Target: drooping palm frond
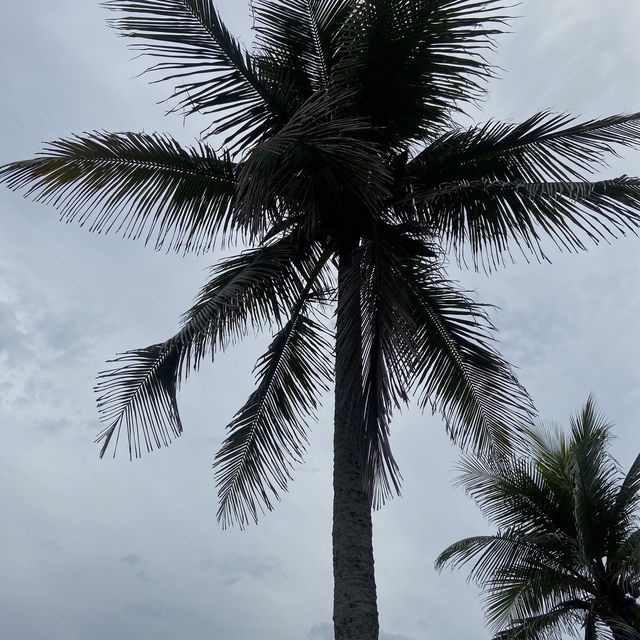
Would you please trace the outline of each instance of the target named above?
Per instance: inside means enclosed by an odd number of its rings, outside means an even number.
[[[332,69],[339,51],[339,38],[342,27],[354,8],[354,0],[253,0],[251,4],[254,20],[254,28],[257,34],[256,42],[258,53],[276,59],[280,65],[284,65],[289,68],[294,79],[292,90],[305,100],[315,91],[327,88]]]
[[[122,425],[126,427],[129,457],[141,457],[144,448],[149,451],[168,445],[172,439],[181,435],[183,429],[177,403],[180,355],[178,345],[168,342],[123,353],[114,361],[118,364],[117,368],[99,374],[96,389],[101,420],[105,426],[95,442],[101,444],[100,457],[104,456],[109,446],[113,444],[114,456],[117,449]]]
[[[115,134],[96,132],[49,143],[41,157],[0,167],[0,180],[12,189],[25,189],[27,195],[38,201],[51,204],[60,210],[64,222],[76,221],[97,233],[115,232],[127,238],[141,239],[159,249],[164,247],[184,252],[203,252],[212,248],[218,235],[238,232],[229,227],[236,186],[236,167],[226,154],[219,158],[210,147],[203,143],[187,149],[167,135],[136,133]]]
[[[102,444],[100,455],[104,455],[115,435],[116,446],[122,429],[126,430],[130,457],[140,457],[143,443],[148,452],[166,444],[183,431],[177,408],[177,390],[181,379],[191,369],[197,369],[204,357],[226,347],[236,339],[245,335],[248,322],[262,329],[279,320],[282,309],[292,308],[318,258],[318,252],[310,246],[308,255],[302,256],[288,237],[280,241],[226,260],[213,269],[212,277],[202,290],[192,309],[185,316],[181,330],[165,342],[125,353],[114,361],[116,366],[100,374],[96,388],[101,416],[104,428],[96,441]]]
[[[221,20],[212,0],[105,0],[104,6],[125,15],[111,20],[111,24],[126,36],[138,40],[133,49],[162,60],[147,70],[160,75],[160,81],[172,81],[176,86],[172,98],[176,103],[174,110],[181,110],[187,113],[216,114],[217,120],[210,130],[211,134],[225,133],[241,147],[258,138],[278,122],[285,122],[287,113],[286,84],[279,85],[265,78],[256,62],[231,34]]]
[[[518,125],[494,122],[465,131],[448,134],[435,141],[409,164],[412,188],[418,210],[433,223],[434,231],[452,246],[462,262],[467,249],[475,262],[492,268],[510,254],[512,244],[525,255],[544,260],[543,237],[549,237],[560,249],[577,250],[586,248],[583,240],[598,241],[636,230],[640,223],[637,211],[640,185],[636,179],[625,177],[592,182],[584,178],[616,151],[616,146],[637,146],[640,142],[640,114],[625,115],[590,121],[569,127],[573,119],[543,112]]]
[[[363,427],[360,434],[359,449],[361,453],[364,486],[371,494],[371,501],[374,508],[379,508],[391,495],[400,493],[400,473],[392,453],[389,440],[389,426],[393,411],[408,402],[407,389],[410,383],[414,353],[412,341],[416,327],[412,316],[407,287],[400,275],[397,262],[401,257],[394,254],[394,246],[385,244],[385,237],[378,236],[363,245],[358,256],[360,263],[362,354]]]
[[[615,541],[615,553],[611,555],[612,561],[607,565],[611,565],[611,569],[615,576],[623,582],[627,587],[630,594],[637,598],[640,597],[640,529],[627,527],[628,530],[627,535]]]
[[[492,38],[501,32],[505,17],[501,14],[505,4],[495,0],[480,2],[472,0],[385,0],[358,2],[350,19],[343,30],[345,53],[336,69],[335,77],[340,86],[346,85],[358,88],[358,111],[368,117],[386,141],[394,145],[442,132],[442,126],[451,124],[451,117],[465,102],[474,101],[483,93],[484,83],[493,73],[483,54],[493,47]]]
[[[534,556],[538,562],[546,561],[551,564],[556,564],[556,559],[542,553],[538,545],[525,539],[521,539],[511,536],[507,531],[493,536],[476,536],[458,541],[443,551],[436,560],[434,566],[436,570],[440,571],[447,566],[454,569],[473,563],[468,575],[468,579],[482,584],[489,581],[493,573],[507,567],[524,564]]]
[[[572,565],[567,563],[565,555],[558,557],[553,548],[546,554],[542,545],[539,550],[531,549],[527,555],[522,554],[520,563],[497,566],[492,577],[482,584],[485,588],[482,599],[488,625],[496,632],[507,627],[515,620],[524,620],[536,616],[545,611],[551,611],[569,602],[573,603],[572,609],[588,608],[592,597],[590,583],[584,576],[571,572]]]
[[[548,640],[564,640],[567,636],[578,637],[576,629],[582,625],[584,617],[582,611],[578,612],[569,605],[561,605],[550,611],[534,616],[529,617],[525,620],[514,621],[514,624],[496,634],[493,640],[539,640],[542,636]]]
[[[513,620],[522,620],[559,607],[568,601],[577,602],[588,594],[591,586],[584,576],[573,572],[564,547],[564,541],[554,534],[523,534],[516,530],[507,530],[492,536],[478,536],[458,541],[442,552],[436,561],[435,568],[440,572],[444,567],[459,568],[471,562],[468,579],[476,582],[484,588],[483,599],[487,623],[497,632],[509,626]]]
[[[640,608],[637,603],[630,599],[627,601],[628,609],[627,616],[635,622],[631,623],[623,616],[614,613],[606,619],[606,623],[605,632],[597,636],[598,640],[602,639],[611,640],[639,640],[640,636]],[[610,630],[608,634],[606,632]]]
[[[214,464],[220,500],[218,518],[224,527],[236,522],[243,528],[252,520],[257,521],[258,509],[272,510],[273,499],[279,499],[280,492],[286,490],[293,463],[300,463],[306,443],[307,418],[313,415],[317,405],[317,393],[326,388],[332,372],[330,358],[331,346],[327,339],[327,330],[308,315],[308,308],[313,302],[323,298],[326,287],[326,265],[332,253],[326,249],[316,260],[312,268],[304,273],[304,285],[291,307],[288,321],[275,336],[267,351],[256,365],[259,381],[258,387],[227,427],[229,434],[216,456]]]
[[[436,264],[422,261],[407,261],[402,268],[403,277],[410,287],[411,302],[417,329],[414,339],[415,357],[412,389],[419,390],[421,406],[425,407],[429,403],[443,413],[451,437],[463,447],[471,446],[476,451],[501,457],[508,452],[518,439],[518,432],[531,421],[534,411],[530,398],[517,380],[510,367],[490,345],[495,339],[495,331],[486,313],[485,307],[474,302],[463,293],[455,289]]]
[[[303,313],[304,305],[302,299],[288,323],[276,335],[268,350],[260,359],[256,367],[259,380],[258,386],[227,428],[229,433],[216,457],[214,465],[219,493],[218,517],[224,528],[235,522],[243,529],[251,520],[257,522],[259,509],[271,510],[280,493],[286,490],[294,463],[301,463],[307,440],[306,434],[307,416],[314,416],[319,392],[328,390],[327,381],[332,377],[331,346],[325,337],[325,329]]]

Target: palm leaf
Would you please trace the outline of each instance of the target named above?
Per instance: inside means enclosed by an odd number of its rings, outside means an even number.
[[[573,574],[556,561],[547,562],[543,554],[539,553],[527,559],[524,563],[501,567],[486,584],[486,590],[482,597],[488,623],[496,631],[515,620],[529,619],[563,606],[568,602],[573,602],[572,609],[580,608],[580,604],[591,597],[591,586],[583,576]]]
[[[640,596],[640,529],[636,528],[629,533],[626,537],[619,541],[616,549],[616,553],[612,558],[611,566],[617,577],[619,577],[624,584],[628,585],[627,593],[629,593],[636,597]],[[638,591],[638,596],[634,595]]]
[[[543,637],[549,640],[563,640],[568,635],[575,635],[575,626],[582,623],[582,619],[571,605],[559,605],[551,611],[547,611],[535,616],[531,616],[524,620],[515,620],[512,625],[496,634],[492,640],[538,640]]]
[[[456,481],[459,486],[463,486],[466,491],[482,510],[485,516],[502,528],[509,529],[519,525],[524,530],[541,532],[554,531],[565,536],[569,539],[576,534],[572,516],[574,504],[571,488],[565,493],[558,494],[549,486],[546,478],[532,461],[524,459],[494,461],[490,460],[478,460],[475,456],[463,456],[459,468],[461,472]]]
[[[563,576],[562,580],[575,589],[586,589],[590,585],[579,575],[571,574],[571,570],[565,563],[563,544],[558,536],[546,534],[530,533],[524,534],[515,527],[491,536],[477,536],[464,539],[451,545],[439,555],[435,563],[436,570],[441,571],[444,567],[459,568],[473,561],[473,565],[469,571],[468,578],[494,591],[500,582],[497,578],[507,572],[518,569],[539,571],[543,569],[554,574],[553,584],[557,584],[558,574]]]
[[[230,233],[230,213],[233,207],[236,181],[235,166],[226,155],[220,158],[204,143],[185,149],[169,136],[128,133],[119,134],[96,132],[50,143],[40,158],[0,166],[0,179],[12,189],[26,189],[26,194],[37,201],[52,204],[60,210],[64,222],[76,221],[97,233],[116,232],[127,238],[141,239],[158,249],[165,247],[179,251],[203,252],[212,248],[218,235]]]
[[[613,516],[617,494],[616,483],[618,476],[618,468],[607,447],[611,437],[610,431],[611,426],[597,410],[591,396],[582,411],[571,420],[572,436],[571,460],[574,485],[574,503],[577,538],[581,546],[581,550],[587,562],[605,557],[609,546],[608,539],[611,527],[619,524]]]
[[[513,259],[512,244],[526,257],[532,256],[539,260],[547,259],[543,245],[543,236],[549,237],[558,249],[571,251],[586,250],[586,240],[596,243],[636,231],[640,223],[640,179],[624,177],[593,182],[527,183],[509,182],[481,182],[447,185],[430,194],[419,194],[423,201],[433,203],[429,210],[435,232],[448,241],[462,263],[466,249],[470,249],[474,263],[490,268],[503,263],[505,255]]]
[[[543,111],[518,124],[496,121],[492,121],[463,130],[454,130],[434,140],[410,162],[409,169],[411,173],[434,185],[444,181],[467,180],[513,180],[529,182],[582,180],[586,174],[593,174],[598,167],[606,166],[606,158],[617,156],[616,147],[637,147],[640,142],[640,113],[622,114],[575,124],[572,116]]]
[[[606,618],[606,623],[611,631],[610,637],[614,640],[638,640],[640,637],[640,607],[634,602],[627,602],[628,606],[633,610],[633,616],[629,616],[630,619],[626,620],[621,615],[612,615]]]
[[[99,455],[103,456],[115,436],[114,456],[122,428],[127,432],[130,457],[140,457],[143,443],[149,452],[167,443],[182,432],[176,396],[181,377],[188,374],[189,369],[197,369],[208,352],[212,357],[217,349],[223,349],[245,334],[249,321],[261,330],[279,317],[281,308],[290,308],[297,298],[319,254],[310,246],[308,255],[301,257],[289,238],[224,261],[213,270],[212,278],[202,290],[192,309],[184,317],[183,326],[177,334],[163,343],[125,353],[115,360],[116,366],[100,374],[96,388],[103,429],[96,442],[103,444]]]
[[[468,248],[476,264],[479,260],[490,267],[503,261],[513,243],[524,255],[545,259],[541,238],[546,235],[561,249],[576,250],[585,248],[585,238],[595,242],[636,230],[640,220],[638,212],[639,181],[626,177],[590,182],[583,176],[604,163],[606,157],[615,153],[615,146],[636,146],[640,141],[640,114],[595,120],[569,127],[570,117],[541,113],[519,125],[492,123],[471,130],[449,134],[436,141],[409,164],[413,193],[423,216],[432,222],[435,232],[452,245],[460,259],[464,262],[464,250]]]
[[[260,380],[257,388],[227,427],[229,434],[218,453],[214,462],[220,502],[218,518],[225,527],[235,522],[243,529],[250,520],[257,521],[258,509],[272,509],[272,499],[279,499],[279,492],[286,490],[293,463],[301,463],[306,441],[307,417],[314,414],[319,391],[328,389],[326,382],[331,376],[329,357],[331,347],[325,336],[327,330],[304,313],[312,301],[322,300],[326,288],[324,270],[332,251],[325,250],[317,259],[312,269],[305,273],[305,285],[294,304],[288,322],[275,336],[267,351],[255,366]]]
[[[117,368],[99,374],[96,389],[101,420],[105,425],[95,442],[101,444],[100,457],[104,456],[114,437],[113,447],[114,455],[118,446],[121,426],[125,425],[127,434],[129,458],[140,457],[144,447],[148,451],[168,445],[172,439],[181,435],[183,428],[178,409],[177,400],[180,354],[176,344],[162,343],[124,353],[115,360],[118,364]]]
[[[330,345],[324,337],[324,328],[301,312],[305,304],[300,304],[282,330],[277,333],[267,352],[262,357],[256,366],[260,384],[227,428],[229,433],[216,457],[214,465],[220,500],[218,517],[224,528],[236,521],[242,529],[252,520],[257,522],[259,508],[272,509],[274,499],[279,499],[279,493],[286,490],[294,463],[301,463],[306,444],[306,417],[314,413],[319,392],[329,390],[326,382],[331,376]]]
[[[612,537],[612,544],[615,539],[615,544],[629,535],[629,528],[634,526],[637,508],[640,503],[640,455],[638,455],[632,464],[619,487],[615,501],[615,506],[613,510],[613,514],[616,522],[615,533]],[[640,555],[638,558],[640,562]]]
[[[287,67],[295,80],[293,86],[297,94],[305,101],[314,91],[327,88],[332,67],[338,52],[340,30],[347,18],[353,10],[353,0],[255,0],[251,3],[254,20],[254,28],[257,34],[256,43],[260,51]]]
[[[363,426],[360,436],[359,448],[361,452],[364,485],[370,491],[373,508],[380,507],[391,495],[400,493],[400,473],[391,451],[389,440],[389,426],[393,410],[408,402],[406,390],[410,383],[413,357],[413,337],[416,326],[411,315],[407,288],[398,271],[398,256],[393,254],[395,247],[386,241],[391,239],[388,234],[363,245],[359,257],[361,267],[360,282],[362,348]]]
[[[452,287],[436,264],[415,261],[404,265],[402,275],[411,288],[411,300],[417,331],[413,341],[416,346],[413,386],[421,392],[420,402],[423,407],[430,403],[444,414],[451,437],[463,447],[470,445],[477,451],[503,457],[517,440],[519,430],[530,423],[534,412],[531,400],[517,380],[510,367],[490,345],[494,340],[494,330],[483,307]]]
[[[515,528],[490,536],[478,536],[458,541],[442,552],[436,561],[435,567],[439,572],[446,566],[457,568],[473,562],[467,578],[477,582],[484,588],[483,600],[489,625],[497,629],[508,624],[515,618],[530,617],[545,609],[552,609],[558,602],[558,591],[562,593],[561,599],[581,597],[591,586],[582,576],[573,574],[563,557],[562,552],[558,553],[555,536],[533,534],[528,536]]]
[[[343,30],[346,52],[336,69],[335,77],[338,85],[358,87],[358,111],[369,118],[380,135],[392,146],[441,132],[443,125],[450,125],[452,112],[461,111],[461,105],[477,99],[483,92],[484,81],[493,74],[482,54],[493,47],[492,38],[501,32],[505,17],[499,14],[504,4],[494,0],[481,2],[476,0],[373,0],[356,4],[353,14]]]
[[[173,110],[183,110],[187,113],[216,114],[216,124],[211,127],[210,134],[228,133],[230,137],[239,136],[237,143],[242,145],[258,138],[278,121],[284,121],[287,110],[284,87],[278,87],[265,79],[257,64],[230,33],[221,20],[212,0],[106,0],[104,6],[125,16],[111,20],[111,24],[126,36],[140,41],[132,47],[148,56],[164,60],[147,69],[160,75],[160,81],[171,81],[177,85],[171,97],[177,103]]]

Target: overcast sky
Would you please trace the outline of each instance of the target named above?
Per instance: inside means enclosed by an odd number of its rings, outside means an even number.
[[[179,397],[186,433],[171,446],[132,464],[125,459],[99,461],[93,439],[99,428],[92,389],[95,375],[116,352],[157,342],[171,336],[216,257],[187,258],[156,253],[132,241],[92,235],[77,226],[59,224],[55,210],[34,204],[5,189],[0,191],[0,511],[0,618],[4,636],[13,640],[159,640],[221,638],[228,640],[327,640],[331,637],[331,397],[326,399],[319,424],[313,429],[307,460],[278,508],[247,531],[221,531],[215,520],[216,500],[211,464],[228,422],[253,388],[251,371],[265,338],[245,342],[190,379]],[[626,468],[640,449],[640,340],[640,239],[631,237],[576,255],[553,255],[553,265],[518,264],[490,276],[451,271],[480,300],[500,306],[493,319],[501,331],[501,349],[531,393],[543,420],[566,424],[591,391],[616,426],[615,454]],[[0,23],[1,163],[33,156],[45,141],[89,130],[168,132],[188,144],[206,123],[163,116],[167,86],[148,85],[122,39],[105,25],[106,12],[92,0],[34,0],[5,3]],[[451,485],[458,450],[448,443],[440,418],[410,410],[394,420],[391,440],[404,477],[404,495],[374,515],[374,538],[382,640],[487,639],[475,586],[466,584],[464,573],[434,574],[432,561],[443,548],[459,538],[491,531],[473,504]],[[492,96],[474,117],[520,120],[545,107],[591,117],[640,110],[640,6],[636,0],[529,0],[513,10],[520,16],[499,43],[502,80],[492,83]],[[217,2],[231,28],[248,42],[250,22],[244,0]],[[640,175],[640,154],[628,152],[608,173]]]

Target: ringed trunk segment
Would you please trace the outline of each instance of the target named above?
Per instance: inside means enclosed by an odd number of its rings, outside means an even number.
[[[363,408],[361,375],[354,380],[354,367],[349,365],[350,359],[361,357],[360,304],[359,295],[352,295],[353,288],[346,285],[352,277],[351,252],[341,252],[338,271],[338,301],[336,334],[334,454],[333,557],[334,583],[334,631],[336,640],[378,640],[379,630],[372,538],[371,503],[364,490],[358,444],[357,431],[362,425]]]

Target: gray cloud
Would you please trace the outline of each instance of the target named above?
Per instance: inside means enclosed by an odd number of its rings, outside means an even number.
[[[134,553],[131,553],[121,558],[121,562],[134,566],[140,563],[142,559],[140,556]]]

